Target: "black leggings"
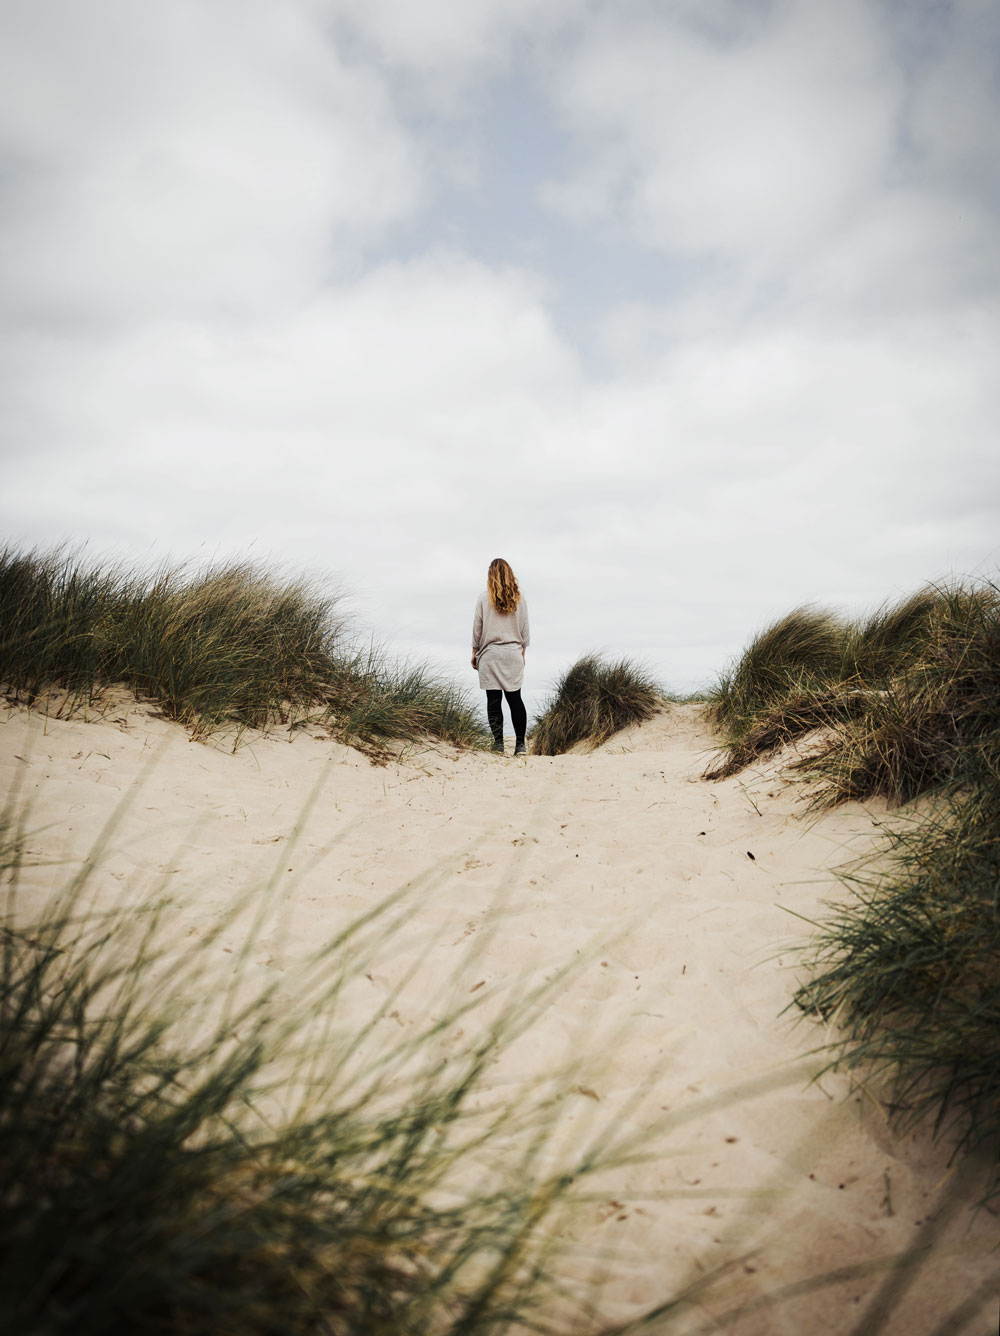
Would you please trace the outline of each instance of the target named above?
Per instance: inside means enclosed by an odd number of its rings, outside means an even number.
[[[523,742],[526,730],[526,707],[522,701],[520,689],[514,691],[486,690],[488,720],[495,742],[503,743],[503,719],[501,697],[506,697],[517,742]]]

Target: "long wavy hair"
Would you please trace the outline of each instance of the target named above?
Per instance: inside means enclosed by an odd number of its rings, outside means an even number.
[[[521,596],[517,580],[509,564],[504,559],[497,557],[489,565],[487,587],[490,600],[496,611],[502,614],[511,614],[517,609]]]

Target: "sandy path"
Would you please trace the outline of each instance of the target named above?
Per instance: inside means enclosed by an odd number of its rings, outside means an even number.
[[[947,1172],[947,1156],[921,1137],[894,1138],[876,1100],[848,1093],[839,1078],[808,1085],[795,1065],[824,1032],[783,1013],[792,991],[794,956],[782,947],[806,931],[787,909],[810,917],[836,888],[829,870],[870,848],[881,812],[852,805],[813,823],[803,818],[800,794],[770,767],[713,785],[699,778],[712,743],[696,707],[676,707],[593,754],[522,760],[417,748],[384,768],[310,733],[254,738],[236,752],[189,742],[180,729],[124,703],[101,721],[55,720],[12,709],[0,721],[0,771],[31,802],[29,849],[74,868],[122,800],[128,800],[94,885],[100,905],[177,886],[189,932],[201,931],[241,892],[276,873],[273,919],[252,953],[251,974],[295,976],[295,961],[381,897],[413,881],[413,913],[367,985],[379,1001],[417,965],[393,1015],[396,1026],[420,1025],[447,988],[488,990],[527,971],[551,972],[580,955],[579,967],[557,988],[541,1022],[502,1059],[502,1079],[520,1079],[579,1057],[587,1084],[566,1094],[566,1125],[625,1110],[634,1130],[747,1082],[788,1077],[777,1089],[699,1114],[671,1134],[653,1160],[607,1183],[607,1198],[573,1221],[571,1232],[586,1252],[616,1250],[615,1273],[603,1300],[606,1313],[619,1317],[675,1291],[728,1258],[739,1257],[727,1280],[675,1328],[691,1332],[745,1304],[814,1275],[894,1254],[921,1238]],[[939,1234],[940,1257],[922,1268],[884,1331],[923,1333],[988,1275],[997,1219],[962,1208]],[[875,1273],[795,1296],[724,1326],[743,1335],[856,1331],[882,1282]],[[28,868],[19,913],[27,917],[52,894],[52,867]],[[996,1311],[988,1304],[964,1331],[993,1331]]]

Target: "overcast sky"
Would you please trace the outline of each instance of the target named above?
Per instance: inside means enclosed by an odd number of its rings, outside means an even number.
[[[471,612],[492,556],[509,559],[527,595],[534,628],[527,684],[533,697],[586,649],[636,656],[676,690],[708,682],[756,629],[803,601],[855,612],[949,574],[995,574],[1000,558],[1000,7],[995,0],[344,0],[0,0],[0,333],[3,349],[1,530],[16,543],[88,542],[92,554],[198,559],[242,553],[349,588],[358,617],[398,648],[467,678]]]

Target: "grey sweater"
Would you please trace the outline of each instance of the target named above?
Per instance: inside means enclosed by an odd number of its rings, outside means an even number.
[[[516,611],[509,614],[501,614],[494,607],[486,590],[477,599],[473,622],[472,646],[477,655],[488,646],[496,644],[515,644],[525,649],[530,643],[529,622],[526,602],[522,594]]]

